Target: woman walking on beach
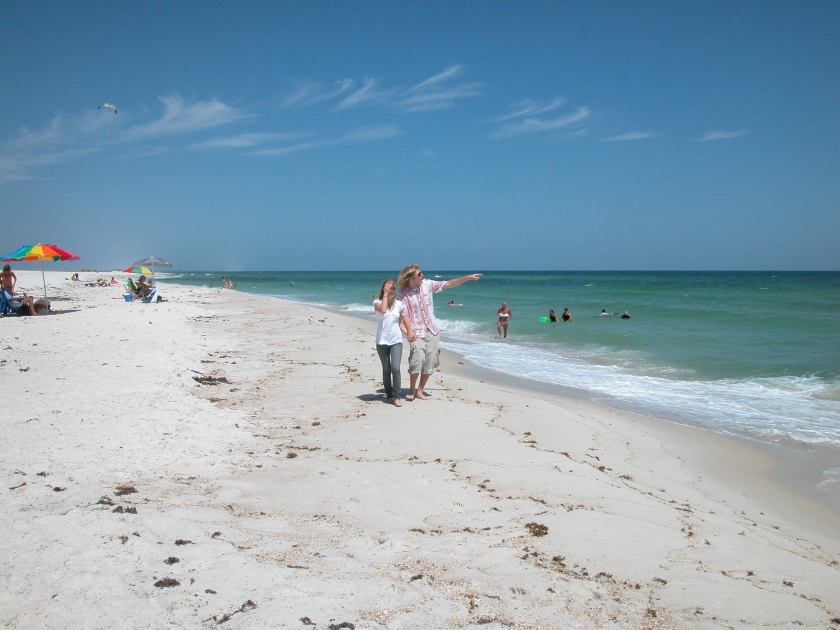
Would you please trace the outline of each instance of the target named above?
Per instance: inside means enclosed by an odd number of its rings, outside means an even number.
[[[376,348],[382,364],[383,372],[383,384],[388,402],[398,407],[403,406],[400,398],[401,384],[400,366],[403,346],[402,333],[408,334],[409,324],[403,301],[396,299],[396,285],[393,279],[386,279],[382,284],[378,298],[373,303],[377,318]]]

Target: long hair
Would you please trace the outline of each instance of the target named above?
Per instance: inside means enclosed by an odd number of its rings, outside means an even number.
[[[389,282],[393,282],[393,280],[389,278],[386,278],[383,282],[381,286],[378,299],[381,301],[384,299],[384,289],[385,285]]]
[[[415,274],[420,267],[416,264],[409,264],[403,268],[398,277],[398,284],[400,289],[404,290],[408,288],[409,281]]]

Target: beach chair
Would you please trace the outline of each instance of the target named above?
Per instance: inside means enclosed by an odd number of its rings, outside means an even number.
[[[143,294],[141,290],[134,284],[131,278],[127,278],[127,283],[128,289],[133,301],[140,301],[146,303],[156,303],[158,300],[158,287],[154,287],[147,299]]]
[[[9,292],[4,290],[5,291],[0,291],[0,315],[4,316],[12,314],[20,314],[21,309],[25,307],[23,300],[20,298],[14,298]]]
[[[144,297],[141,290],[136,286],[131,278],[126,279],[126,283],[128,294],[130,294],[133,300],[144,301]]]

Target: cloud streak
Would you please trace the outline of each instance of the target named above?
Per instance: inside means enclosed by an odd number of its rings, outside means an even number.
[[[580,107],[566,115],[554,118],[537,118],[533,117],[518,119],[529,114],[523,112],[516,114],[514,122],[510,122],[504,125],[492,136],[497,139],[508,138],[524,134],[545,133],[559,130],[575,126],[590,117],[592,111],[586,107]],[[541,107],[536,110],[549,111],[555,107],[548,108]]]
[[[243,112],[216,100],[187,103],[178,96],[159,97],[165,109],[159,118],[148,123],[131,125],[132,116],[129,108],[121,108],[120,116],[105,115],[104,111],[90,111],[75,115],[56,116],[37,132],[23,127],[16,136],[0,149],[0,182],[5,183],[33,178],[36,169],[69,161],[83,155],[138,143],[153,138],[159,141],[167,137],[202,131],[233,123],[247,117]],[[152,155],[167,151],[165,147],[157,146],[152,149],[144,148],[139,155]]]
[[[455,107],[459,101],[480,96],[482,92],[481,83],[457,81],[464,72],[464,65],[458,64],[447,68],[441,72],[407,88],[401,87],[384,87],[379,79],[366,77],[359,83],[351,79],[344,79],[327,86],[322,83],[311,82],[303,85],[284,99],[284,107],[306,107],[329,101],[337,101],[334,106],[335,111],[339,112],[365,106],[377,106],[395,109],[406,113],[432,111]]]
[[[248,148],[272,142],[291,140],[298,139],[311,135],[311,134],[300,132],[294,132],[290,133],[245,133],[233,136],[214,138],[191,145],[191,148],[198,150]]]
[[[647,139],[658,136],[659,133],[631,131],[611,136],[601,139],[602,142],[612,142],[635,141]]]
[[[527,116],[534,116],[551,111],[559,107],[564,103],[565,99],[559,98],[542,105],[533,102],[527,99],[512,106],[518,108],[513,113],[497,118],[493,121],[497,123],[516,118]]]
[[[238,110],[216,100],[202,101],[187,105],[179,96],[158,97],[164,106],[164,113],[159,119],[145,125],[139,125],[127,130],[124,136],[124,141],[131,141],[155,136],[181,134],[203,130],[237,121],[245,116]]]
[[[276,148],[270,148],[253,151],[249,155],[260,156],[281,156],[303,151],[348,144],[382,140],[395,136],[401,132],[394,126],[387,125],[376,127],[366,127],[349,132],[337,138],[311,141],[298,143]]]
[[[706,131],[703,137],[697,139],[696,141],[701,142],[729,139],[739,137],[750,133],[746,130],[732,131],[724,131],[717,130],[713,131]]]

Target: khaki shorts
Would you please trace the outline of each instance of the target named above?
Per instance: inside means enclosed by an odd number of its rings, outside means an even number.
[[[408,363],[408,370],[409,374],[432,374],[440,363],[439,336],[428,333],[425,338],[418,338],[410,343],[410,351]]]

